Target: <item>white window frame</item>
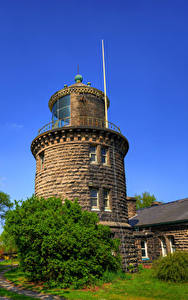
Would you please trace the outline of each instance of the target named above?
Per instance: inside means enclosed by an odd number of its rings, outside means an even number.
[[[170,252],[173,253],[177,250],[176,249],[174,242],[174,237],[169,237],[170,248]]]
[[[167,247],[166,242],[164,238],[162,238],[160,239],[161,243],[162,255],[163,257],[167,256]]]
[[[141,246],[141,251],[142,259],[147,259],[148,257],[147,244],[148,243],[144,240],[141,240],[141,244],[140,242]],[[146,251],[145,252],[145,256],[142,255],[142,250]],[[142,242],[144,242],[144,247],[142,247]]]
[[[89,150],[90,163],[92,164],[93,163],[97,163],[97,146],[95,145],[90,145]],[[91,160],[92,156],[93,154],[95,156],[95,160]],[[92,148],[95,148],[95,151],[92,151]]]
[[[94,188],[90,189],[90,195],[91,209],[93,211],[99,211],[100,210],[99,207],[99,192],[97,188]],[[92,200],[97,200],[97,206],[93,205],[92,204]],[[96,191],[96,197],[92,197],[91,193],[93,192],[91,191]]]
[[[111,211],[110,204],[110,191],[107,189],[103,189],[103,195],[104,207],[104,211]],[[105,201],[108,205],[106,207],[105,205]],[[107,195],[107,197],[105,197],[105,196],[105,191]]]

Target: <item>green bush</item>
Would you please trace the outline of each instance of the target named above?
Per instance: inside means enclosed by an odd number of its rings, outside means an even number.
[[[107,270],[112,271],[118,270],[120,266],[119,241],[111,239],[111,233],[109,227],[101,225],[97,225],[98,219],[97,214],[83,211],[78,203],[66,200],[63,206],[61,199],[54,198],[44,199],[33,196],[20,204],[16,202],[15,210],[8,212],[4,229],[14,238],[18,251],[21,267],[28,279],[35,282],[41,281],[46,283],[50,287],[54,287],[58,286],[65,287],[72,286],[76,288],[92,284],[102,277],[103,273]],[[115,257],[112,253],[116,253]]]
[[[170,254],[165,257],[163,257],[158,260],[153,264],[154,274],[157,278],[165,281],[178,282],[188,282],[188,252],[178,251],[176,253]]]
[[[123,279],[121,280],[130,279],[130,274],[126,273],[121,270],[115,272],[106,270],[103,275],[101,279],[102,284],[103,283],[107,283],[112,282],[117,279]]]

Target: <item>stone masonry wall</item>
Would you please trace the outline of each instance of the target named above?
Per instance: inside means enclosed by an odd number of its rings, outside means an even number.
[[[122,264],[124,272],[129,270],[128,267],[129,266],[131,265],[135,267],[135,271],[137,267],[138,257],[137,249],[135,247],[135,238],[132,231],[132,228],[121,227],[115,226],[117,227],[111,227],[111,231],[113,232],[114,236],[114,238],[118,238],[120,241],[120,251],[122,259]]]
[[[105,111],[104,108],[104,100],[96,97],[95,95],[89,94],[72,93],[71,96],[71,125],[80,125],[80,117],[86,117],[91,118],[95,120],[100,119],[100,120],[104,120]]]
[[[179,250],[188,251],[188,224],[176,224],[172,225],[166,225],[156,226],[151,227],[149,232],[147,229],[146,229],[142,231],[134,233],[136,242],[136,247],[138,251],[138,255],[140,263],[142,261],[141,252],[141,240],[145,240],[147,244],[148,256],[150,260],[151,261],[158,258],[158,257],[162,255],[161,240],[162,237],[165,240],[167,248],[167,253],[170,253],[170,243],[169,238],[172,237],[174,238],[174,242],[176,250]]]
[[[90,188],[97,188],[99,192],[99,203],[100,211],[97,212],[101,221],[127,222],[126,188],[125,184],[124,157],[128,149],[128,145],[126,139],[117,133],[107,130],[93,130],[83,129],[66,128],[44,134],[35,140],[32,145],[32,150],[36,158],[37,168],[36,168],[35,191],[36,195],[45,197],[58,196],[63,199],[67,198],[71,200],[78,198],[79,202],[84,209],[91,210],[90,193]],[[90,164],[89,153],[89,149],[90,145],[95,145],[100,153],[100,146],[105,146],[108,153],[108,161],[107,165],[103,165],[100,161],[95,164]],[[103,194],[103,189],[108,189],[110,192],[110,201],[111,211],[104,211]],[[41,169],[40,155],[43,151],[44,155],[44,163]]]
[[[126,200],[127,200],[128,212],[128,217],[129,219],[135,216],[136,214],[136,198],[132,197],[127,197]]]

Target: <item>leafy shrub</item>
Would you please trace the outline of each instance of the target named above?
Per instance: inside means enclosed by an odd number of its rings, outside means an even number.
[[[101,279],[101,282],[104,283],[104,282],[107,283],[111,282],[117,279],[118,277],[118,279],[122,279],[123,280],[128,279],[130,278],[130,274],[126,273],[121,270],[119,270],[116,272],[106,270],[103,275]]]
[[[83,211],[78,203],[66,200],[63,206],[61,199],[54,198],[44,199],[33,196],[20,204],[16,202],[15,210],[8,212],[5,225],[5,229],[14,239],[17,247],[20,260],[20,265],[28,279],[36,282],[41,281],[46,283],[50,287],[60,286],[67,287],[71,285],[76,288],[95,283],[103,274],[105,270],[114,271],[118,270],[120,266],[119,244],[118,240],[111,239],[111,233],[109,227],[101,225],[97,225],[98,221],[98,216],[94,213]],[[112,255],[115,251],[116,256]]]
[[[163,257],[158,260],[153,264],[154,270],[154,275],[158,278],[165,281],[180,282],[188,282],[188,252],[178,251],[176,253],[170,254],[165,257]]]
[[[138,267],[138,271],[141,272],[145,269],[144,268],[142,264],[139,264]]]

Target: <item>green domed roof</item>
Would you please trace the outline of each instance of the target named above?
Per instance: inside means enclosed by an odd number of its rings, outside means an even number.
[[[75,79],[75,82],[82,82],[83,80],[83,79],[82,75],[78,74],[77,74],[74,79]]]

